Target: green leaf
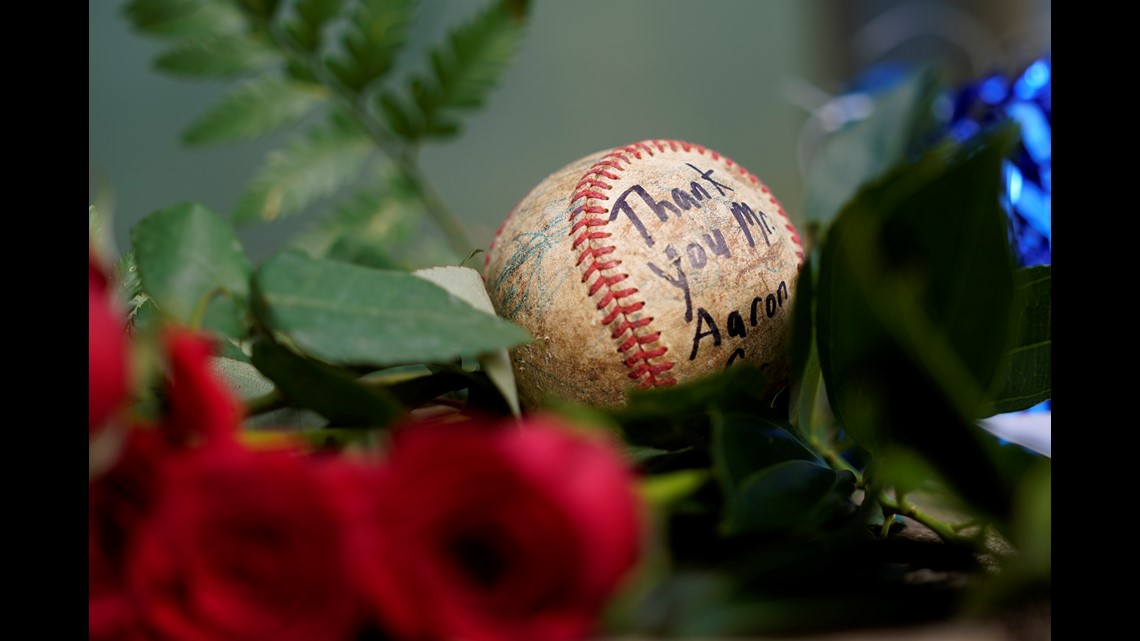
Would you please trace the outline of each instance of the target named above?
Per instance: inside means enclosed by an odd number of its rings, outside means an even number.
[[[836,472],[825,465],[801,460],[788,460],[765,468],[751,475],[740,484],[728,516],[726,528],[729,533],[765,532],[825,524],[836,517],[852,513],[854,507],[847,498],[854,491],[855,479],[850,472]]]
[[[945,83],[937,69],[932,67],[913,73],[898,84],[880,93],[860,97],[871,101],[871,114],[864,119],[847,124],[827,137],[814,156],[807,180],[805,216],[812,223],[825,227],[862,186],[906,159],[907,154],[916,151],[916,144],[929,142],[934,123],[933,103]]]
[[[231,33],[202,38],[187,39],[180,42],[157,58],[155,64],[157,69],[176,76],[211,78],[233,78],[258,70],[280,60],[280,54],[265,42],[242,34]]]
[[[165,38],[176,38],[240,32],[246,28],[247,21],[238,8],[230,2],[222,0],[132,0],[125,6],[124,13],[133,28],[147,35]]]
[[[291,240],[288,246],[300,250],[314,257],[330,258],[371,267],[387,269],[404,267],[411,262],[405,257],[420,223],[421,208],[418,199],[406,193],[395,178],[386,174],[377,179],[378,184],[355,194],[339,203],[331,214],[321,218]]]
[[[246,306],[244,299],[238,300],[231,296],[223,294],[215,297],[209,302],[204,314],[201,326],[203,330],[209,331],[226,338],[240,340],[246,336],[247,332]]]
[[[689,469],[665,473],[646,477],[641,480],[638,488],[641,495],[648,504],[659,510],[667,510],[674,504],[690,496],[709,480],[710,472],[705,469]]]
[[[818,415],[820,411],[819,407],[822,400],[820,389],[823,382],[822,372],[817,350],[813,344],[809,357],[799,384],[794,388],[790,399],[789,416],[791,424],[813,443],[822,443],[827,442],[826,427]]]
[[[412,78],[407,89],[413,105],[405,106],[391,93],[379,96],[379,105],[393,130],[408,139],[428,137],[444,138],[456,134],[460,128],[452,111],[469,110],[480,107],[510,62],[525,32],[526,18],[526,3],[500,1],[491,4],[469,21],[450,32],[446,42],[435,47],[429,53],[430,75]]]
[[[1026,409],[1051,398],[1051,265],[1042,265],[1017,270],[1018,305],[1013,316],[1018,319],[1016,338],[1012,348],[1007,353],[997,378],[998,383],[993,401],[983,413],[984,416]]]
[[[272,392],[274,388],[274,383],[262,374],[249,362],[248,358],[241,360],[221,356],[217,356],[210,359],[210,365],[214,372],[221,376],[235,396],[245,402]]]
[[[764,418],[739,412],[726,412],[714,411],[712,415],[712,428],[713,440],[711,448],[715,471],[727,493],[742,483],[744,479],[757,471],[772,465],[792,460],[802,460],[824,464],[823,459],[806,445],[795,433],[790,425],[783,425]]]
[[[413,139],[420,134],[420,123],[408,112],[399,99],[389,92],[383,92],[378,97],[378,104],[392,130],[400,136],[406,139]]]
[[[142,288],[133,251],[128,251],[117,262],[114,269],[115,280],[118,284],[117,293],[119,300],[127,305],[128,313],[132,313],[142,301],[136,299],[141,296],[145,297]]]
[[[386,426],[404,413],[404,408],[389,394],[381,389],[369,389],[357,383],[354,376],[343,370],[305,357],[263,336],[254,341],[252,349],[252,363],[259,371],[273,381],[287,398],[328,418],[333,424],[360,427]]]
[[[999,204],[1001,164],[1015,138],[1013,129],[1002,128],[960,148],[945,146],[934,150],[915,163],[902,165],[862,189],[837,217],[822,244],[817,293],[817,343],[829,401],[841,425],[860,445],[873,453],[890,441],[912,447],[932,462],[964,495],[994,515],[1009,511],[1009,494],[994,461],[988,456],[975,426],[1007,345],[1012,324],[1013,264],[1006,233],[1006,217]]]
[[[251,363],[250,356],[245,353],[239,345],[230,339],[227,338],[219,341],[216,354],[217,356],[246,363]]]
[[[311,128],[305,138],[295,139],[283,148],[270,152],[266,162],[240,200],[233,215],[236,223],[268,221],[299,212],[318,199],[334,193],[357,178],[365,165],[373,148],[363,131],[348,122],[334,119],[329,125]]]
[[[323,30],[328,22],[337,16],[343,7],[345,0],[298,0],[293,7],[295,18],[286,23],[285,29],[298,45],[311,52],[315,52],[320,49],[323,38]]]
[[[256,290],[255,313],[261,323],[280,336],[286,337],[299,351],[330,363],[381,367],[402,364],[445,362],[464,357],[474,357],[492,351],[516,346],[531,340],[523,329],[503,319],[475,309],[432,283],[407,273],[372,269],[340,262],[310,258],[293,252],[279,254],[265,263],[253,277]]]
[[[407,407],[414,407],[433,402],[440,396],[475,386],[487,384],[485,380],[478,379],[475,374],[461,369],[445,370],[433,373],[424,366],[425,373],[415,375],[368,377],[371,383],[384,384],[384,389]],[[385,374],[391,370],[384,370]]]
[[[261,19],[268,20],[272,18],[280,3],[280,0],[238,0],[243,8],[251,14]]]
[[[906,447],[895,446],[882,449],[876,457],[876,472],[885,485],[892,487],[898,496],[915,493],[936,494],[944,492],[948,484],[936,468],[920,454]]]
[[[257,138],[277,131],[299,121],[324,101],[327,96],[327,90],[297,83],[273,76],[263,76],[247,82],[228,95],[195,122],[183,135],[183,143],[190,145],[201,145]]]
[[[724,528],[730,533],[758,530],[778,529],[808,522],[806,515],[829,516],[816,514],[813,510],[835,483],[837,477],[824,463],[823,459],[803,441],[790,425],[743,412],[722,412],[713,410],[712,415],[712,443],[711,450],[714,472],[726,499]],[[783,491],[781,483],[790,486],[787,494],[774,498],[766,493]],[[808,465],[787,467],[789,462],[802,462]],[[795,471],[766,473],[771,468]]]
[[[790,357],[792,365],[791,380],[795,381],[803,378],[815,340],[814,295],[815,271],[813,265],[817,253],[813,252],[804,263],[797,278],[793,303],[791,320]]]
[[[1051,566],[1051,460],[1042,458],[1032,466],[1020,480],[1017,490],[1012,533],[1014,544],[1018,552],[1017,565],[1032,577],[1049,579]]]
[[[396,57],[406,40],[407,30],[415,4],[414,0],[356,0],[353,11],[350,15],[347,31],[342,40],[343,50],[342,55],[330,57],[327,61],[328,68],[350,89],[355,92],[363,90],[368,84],[385,76],[393,67]]]
[[[151,322],[161,320],[154,302],[142,289],[142,285],[133,251],[128,251],[118,262],[115,267],[116,279],[119,285],[117,291],[120,300],[124,305],[130,325],[133,329],[138,330],[148,327]]]
[[[770,412],[760,395],[764,373],[757,368],[746,364],[739,364],[709,376],[668,388],[631,391],[626,406],[619,408],[596,408],[621,426],[626,442],[635,445],[650,447],[671,451],[692,447],[707,449],[710,439],[711,422],[710,417],[714,409],[725,412],[734,410],[754,414],[764,415]]]
[[[414,271],[413,275],[428,280],[461,299],[476,309],[492,315],[496,314],[480,274],[471,268],[452,266],[443,266]],[[518,390],[508,351],[505,348],[479,356],[480,368],[492,382],[502,396],[513,415],[520,416],[521,412],[518,395]]]
[[[790,355],[791,363],[791,387],[789,401],[789,420],[803,433],[809,433],[814,426],[812,420],[812,411],[818,390],[821,373],[815,341],[814,263],[819,252],[813,252],[803,264],[797,279],[791,319]]]
[[[137,223],[131,230],[133,251],[143,291],[168,315],[183,323],[190,323],[201,305],[218,289],[242,299],[247,296],[251,266],[233,230],[226,221],[199,204],[185,203],[156,211]]]

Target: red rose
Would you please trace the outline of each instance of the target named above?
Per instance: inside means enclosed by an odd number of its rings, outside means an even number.
[[[272,640],[277,641],[343,641],[357,630],[359,609],[343,564],[342,531],[338,516],[304,458],[284,451],[251,451],[235,448],[200,448],[168,462],[161,504],[136,535],[128,559],[128,587],[139,600],[141,624],[152,638],[174,641]]]
[[[527,419],[521,430],[513,424],[493,428],[481,422],[413,426],[398,433],[387,464],[370,475],[372,488],[353,533],[358,577],[384,628],[398,639],[463,639],[467,641],[564,641],[590,634],[605,603],[637,559],[642,528],[632,477],[618,451],[607,442],[573,433],[546,416]]]
[[[117,309],[105,274],[97,263],[93,254],[89,252],[89,434],[93,434],[123,406],[128,396],[128,360],[125,316]]]
[[[135,428],[127,432],[127,441],[113,467],[92,481],[89,487],[89,628],[91,640],[126,639],[134,624],[134,603],[125,586],[125,559],[133,543],[133,537],[153,511],[161,497],[162,468],[169,456],[176,455],[158,430]]]
[[[169,365],[169,373],[166,383],[168,410],[164,425],[169,437],[175,442],[184,443],[199,437],[213,443],[231,443],[240,429],[243,409],[227,385],[210,367],[210,358],[214,352],[214,343],[209,337],[179,328],[169,328],[164,335],[164,344]]]
[[[162,473],[167,460],[176,454],[169,446],[157,429],[133,428],[128,431],[126,444],[112,468],[89,484],[89,514],[92,542],[92,568],[103,568],[105,573],[117,583],[121,577],[123,559],[131,537],[142,521],[152,513],[161,497]]]

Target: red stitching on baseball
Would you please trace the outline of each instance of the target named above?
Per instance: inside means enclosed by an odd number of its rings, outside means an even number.
[[[616,250],[616,247],[610,246],[611,247],[596,248],[586,248],[580,255],[575,265],[580,266],[587,257],[598,257],[612,252]]]
[[[571,197],[571,202],[583,197],[590,198],[594,198],[602,200],[608,200],[608,197],[604,194],[598,191],[589,190],[589,191],[584,190],[576,193]]]
[[[576,249],[583,243],[589,240],[607,238],[612,234],[605,232],[587,232],[577,237],[572,245],[572,249]]]
[[[609,179],[614,180],[618,179],[618,175],[611,172],[607,171],[602,167],[595,166],[586,172],[585,176],[593,175],[598,176],[602,176]]]
[[[579,189],[585,186],[589,186],[601,189],[605,189],[607,190],[613,187],[607,183],[591,178],[583,178],[575,187],[575,189]]]
[[[645,317],[632,322],[625,320],[611,333],[611,338],[616,339],[622,336],[626,331],[646,326],[652,321],[652,317]],[[623,308],[623,314],[633,313],[631,311],[627,311]],[[645,303],[637,303],[639,309]]]
[[[619,282],[628,278],[628,274],[615,274],[617,275],[606,277],[608,276],[600,275],[590,287],[589,294],[591,297],[604,286],[611,286]]]
[[[637,379],[646,373],[651,373],[651,368],[643,363],[635,369],[627,374],[630,379]],[[639,388],[644,389],[653,385],[649,382],[652,378],[644,380],[639,384]]]
[[[607,325],[615,320],[618,315],[626,315],[634,313],[644,307],[644,302],[638,302],[631,305],[615,305],[613,310],[602,320],[603,324]],[[618,338],[621,334],[619,333],[618,335],[612,338]],[[602,309],[604,306],[598,308]]]
[[[631,349],[638,344],[636,334],[633,334],[620,345],[617,349],[618,353],[623,353]]]
[[[582,280],[583,283],[596,271],[604,269],[611,269],[621,264],[621,260],[613,260],[600,263],[596,261],[592,261],[591,264],[583,275]]]
[[[662,374],[674,368],[675,362],[650,363],[650,359],[662,357],[668,352],[668,347],[663,345],[653,349],[643,349],[647,345],[660,341],[660,331],[638,334],[638,330],[647,330],[653,318],[648,317],[632,320],[630,316],[645,307],[645,301],[627,302],[623,300],[638,292],[637,288],[614,289],[614,285],[628,278],[628,274],[620,273],[608,276],[602,272],[618,267],[622,261],[614,259],[599,262],[598,257],[617,251],[615,245],[595,246],[592,241],[609,238],[611,234],[590,229],[607,225],[610,219],[599,217],[610,212],[607,208],[594,204],[595,200],[609,200],[601,190],[611,190],[613,185],[602,180],[619,180],[618,172],[624,171],[622,164],[631,165],[632,159],[642,159],[643,153],[653,157],[655,146],[658,153],[664,153],[667,146],[670,151],[696,152],[720,161],[759,188],[777,208],[778,214],[784,218],[802,265],[804,255],[800,237],[784,210],[771,194],[771,190],[755,176],[729,158],[702,146],[675,140],[647,140],[612,149],[586,170],[572,193],[570,219],[574,222],[569,233],[570,237],[585,227],[586,232],[578,235],[570,248],[575,251],[585,243],[587,247],[578,255],[577,266],[591,259],[582,276],[583,283],[595,277],[588,290],[590,297],[605,289],[603,296],[596,304],[597,310],[603,311],[613,303],[613,308],[601,319],[602,324],[608,326],[621,318],[620,322],[611,330],[611,336],[615,341],[629,334],[617,347],[617,351],[624,354],[636,348],[623,362],[632,370],[628,373],[630,379],[637,380],[639,388],[662,387],[677,384],[676,378]]]
[[[603,226],[609,222],[605,219],[589,218],[583,217],[576,222],[572,227],[570,231],[571,235],[583,227],[588,227]],[[606,213],[604,212],[586,212],[589,213]]]

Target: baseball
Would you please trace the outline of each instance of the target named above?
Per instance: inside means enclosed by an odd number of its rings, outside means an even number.
[[[621,406],[631,388],[659,388],[689,381],[745,361],[762,369],[766,389],[775,389],[787,379],[791,302],[804,254],[799,235],[776,198],[760,180],[727,157],[701,146],[675,140],[648,140],[586,156],[558,170],[532,189],[505,219],[487,253],[484,277],[495,311],[529,331],[536,340],[511,352],[522,404],[533,407],[552,397],[599,405]]]

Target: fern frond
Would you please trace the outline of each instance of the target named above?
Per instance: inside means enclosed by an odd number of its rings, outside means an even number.
[[[134,29],[146,35],[160,38],[175,39],[193,36],[206,37],[230,33],[240,33],[246,29],[248,21],[237,6],[223,0],[132,0],[124,7],[124,14]]]
[[[319,86],[296,83],[274,76],[261,76],[244,84],[223,99],[195,122],[184,134],[183,143],[193,145],[226,142],[256,138],[279,130],[297,122],[309,113],[328,97],[327,90]]]
[[[250,14],[264,20],[268,20],[272,18],[275,12],[281,3],[280,0],[239,0],[239,4]]]
[[[320,49],[323,38],[323,31],[327,24],[338,16],[346,0],[299,0],[294,6],[295,17],[285,23],[285,30],[297,45],[310,52],[316,52]]]
[[[306,136],[295,139],[283,148],[270,152],[266,162],[241,199],[232,217],[236,223],[268,221],[299,212],[318,199],[332,194],[357,179],[373,148],[370,139],[360,128],[346,118],[334,112],[329,123],[311,128]]]
[[[326,62],[328,67],[346,87],[355,92],[360,92],[370,83],[386,75],[393,66],[397,55],[406,40],[407,29],[415,4],[414,0],[355,0],[355,7],[350,15],[348,30],[342,40],[343,48],[341,55],[330,57]]]
[[[294,238],[288,245],[315,257],[325,257],[377,267],[392,268],[406,267],[399,258],[405,253],[417,230],[422,209],[417,198],[412,194],[391,175],[382,175],[375,184],[337,203],[332,212],[321,218]]]
[[[515,0],[497,0],[472,19],[451,32],[446,42],[432,49],[429,54],[430,74],[412,79],[408,87],[412,105],[401,102],[394,94],[387,92],[378,97],[379,106],[392,129],[405,138],[448,137],[460,131],[455,112],[480,107],[510,62],[524,33],[526,17],[526,3]]]
[[[280,61],[280,52],[262,40],[251,36],[235,33],[202,38],[186,38],[157,58],[155,65],[157,69],[175,76],[228,79],[241,76]]]

